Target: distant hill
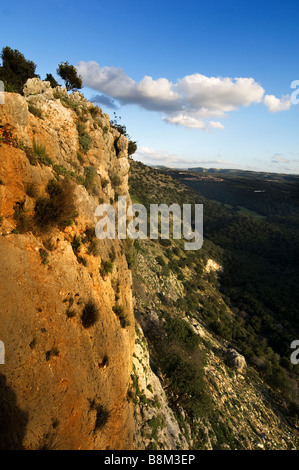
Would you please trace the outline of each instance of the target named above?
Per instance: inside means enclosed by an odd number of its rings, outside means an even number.
[[[181,171],[190,171],[192,172],[220,174],[234,176],[242,177],[244,178],[269,179],[281,181],[282,180],[295,180],[299,181],[299,175],[286,174],[282,173],[273,173],[269,172],[253,171],[237,169],[229,169],[209,168],[198,167],[194,168],[189,168]]]

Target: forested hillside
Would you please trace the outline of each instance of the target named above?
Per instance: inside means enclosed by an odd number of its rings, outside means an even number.
[[[202,203],[204,207],[204,244],[201,250],[189,253],[181,251],[176,253],[177,248],[172,246],[165,248],[164,257],[161,261],[162,270],[174,273],[181,280],[184,287],[184,294],[176,303],[185,313],[199,319],[218,337],[226,341],[244,355],[247,362],[274,391],[286,415],[295,423],[298,411],[298,367],[290,362],[291,342],[299,337],[297,321],[299,296],[298,287],[298,250],[299,242],[297,210],[298,204],[295,197],[285,197],[289,215],[284,217],[275,213],[263,218],[241,215],[238,211],[208,199],[172,177],[183,177],[177,172],[153,169],[132,161],[130,175],[130,190],[133,197],[144,204],[157,203]],[[204,267],[209,259],[214,259],[222,268],[217,274],[213,271],[207,272]],[[206,293],[205,282],[214,285],[222,300]],[[183,271],[188,266],[188,277]],[[283,194],[285,188],[280,189]],[[247,185],[252,183],[247,180]]]

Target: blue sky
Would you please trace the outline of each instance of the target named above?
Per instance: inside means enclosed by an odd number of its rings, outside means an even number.
[[[131,137],[139,143],[136,159],[149,163],[180,167],[202,167],[236,168],[291,173],[299,173],[299,135],[298,128],[299,106],[291,103],[291,81],[299,80],[298,37],[299,4],[298,0],[270,1],[202,0],[102,1],[53,0],[47,3],[34,1],[22,2],[17,0],[0,8],[1,25],[0,34],[0,48],[7,45],[20,51],[37,64],[37,71],[43,79],[47,73],[55,74],[58,63],[66,60],[78,67],[85,85],[83,92],[88,99],[97,97],[100,106],[112,117],[115,110]]]

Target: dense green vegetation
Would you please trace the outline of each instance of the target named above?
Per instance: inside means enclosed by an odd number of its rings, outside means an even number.
[[[82,78],[79,76],[75,67],[67,62],[64,62],[59,64],[57,69],[57,73],[65,82],[66,89],[69,91],[75,91],[82,88],[83,86]]]
[[[151,169],[140,163],[132,162],[130,176],[131,193],[136,201],[143,203],[147,208],[152,203],[180,203],[202,203],[204,207],[204,244],[200,251],[185,252],[178,242],[171,241],[170,246],[161,245],[164,257],[159,256],[156,260],[166,275],[166,268],[174,273],[184,286],[184,293],[174,306],[183,313],[204,322],[207,327],[246,357],[246,361],[257,370],[261,378],[267,381],[280,396],[290,414],[296,414],[298,409],[298,367],[290,362],[290,343],[299,337],[299,330],[297,322],[299,295],[298,253],[299,241],[299,214],[296,179],[283,180],[274,184],[262,180],[258,183],[273,188],[266,197],[257,205],[257,192],[246,190],[259,187],[254,180],[235,180],[234,184],[225,180],[225,189],[219,190],[219,181],[210,182],[209,196],[215,200],[223,193],[222,200],[247,207],[265,216],[261,219],[252,215],[244,216],[235,210],[208,199],[199,192],[172,178],[183,178],[178,172]],[[167,319],[166,330],[171,331],[169,340],[175,340],[186,351],[187,334],[181,322]],[[203,268],[208,258],[214,259],[224,267],[217,279],[214,272],[206,273]],[[176,361],[161,365],[172,383]],[[171,300],[161,296],[161,301],[171,306]],[[208,285],[215,286],[215,291],[208,289]],[[193,186],[194,182],[184,181]],[[231,184],[231,194],[227,195]],[[219,302],[219,292],[223,300]]]
[[[240,206],[255,212],[258,215],[275,218],[276,220],[280,217],[299,217],[299,177],[291,175],[278,176],[273,174],[270,175],[266,174],[263,179],[260,174],[257,176],[252,172],[251,176],[239,176],[223,173],[206,173],[186,172],[186,174],[173,171],[171,175],[180,180],[195,190],[199,192],[208,199],[217,201],[238,211]]]
[[[13,92],[22,94],[24,85],[29,78],[39,77],[35,72],[36,68],[36,64],[32,61],[25,59],[24,55],[17,50],[14,50],[7,46],[2,49],[1,55],[2,63],[0,67],[0,80],[4,82],[5,91],[9,92]]]
[[[69,225],[71,225],[77,216],[77,211],[75,206],[74,189],[74,184],[69,180],[57,181],[52,178],[47,187],[47,196],[38,198],[35,205],[35,222],[41,230],[45,230],[54,225],[64,228]]]
[[[2,64],[0,67],[0,79],[4,84],[5,91],[15,93],[23,94],[23,88],[28,79],[38,77],[40,76],[36,74],[36,65],[33,61],[26,59],[22,53],[16,49],[14,50],[8,46],[2,48],[1,54]],[[79,76],[75,67],[66,61],[59,64],[57,70],[57,74],[64,80],[66,89],[69,91],[75,91],[81,89],[83,86],[82,78]],[[50,82],[51,87],[55,88],[59,85],[58,83],[51,73],[46,75],[45,80]]]
[[[123,135],[128,138],[129,141],[128,146],[128,155],[130,156],[134,154],[136,152],[137,148],[137,142],[132,140],[131,139],[131,138],[127,132],[126,126],[119,123],[116,116],[116,114],[114,111],[114,119],[110,121],[110,125],[115,129],[122,135]]]

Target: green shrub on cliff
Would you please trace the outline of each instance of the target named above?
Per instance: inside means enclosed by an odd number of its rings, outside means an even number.
[[[84,168],[84,172],[85,178],[84,183],[83,183],[87,191],[92,192],[95,188],[94,180],[95,180],[96,175],[96,171],[95,167],[91,166],[89,166]]]
[[[193,350],[199,345],[200,338],[192,329],[188,323],[188,322],[178,317],[168,317],[167,319],[165,328],[170,341],[177,341],[183,345],[185,345],[188,349]]]
[[[59,64],[57,70],[57,74],[65,81],[65,85],[67,90],[70,91],[70,90],[75,91],[82,88],[83,85],[81,77],[79,76],[75,67],[66,61]]]
[[[16,49],[14,50],[7,46],[2,49],[1,55],[2,61],[2,66],[0,66],[0,80],[4,82],[5,91],[18,93],[22,94],[24,85],[29,78],[39,77],[35,72],[36,67],[35,63],[29,60],[25,59],[24,55]]]
[[[91,146],[91,140],[90,136],[87,132],[83,132],[82,135],[79,136],[79,140],[80,150],[85,154],[88,152]]]
[[[94,325],[97,321],[99,316],[98,308],[94,301],[90,299],[86,304],[83,310],[81,318],[82,323],[83,327],[87,329]]]
[[[53,162],[52,161],[48,155],[46,150],[45,146],[40,144],[36,142],[34,142],[33,149],[33,153],[34,155],[38,161],[38,162],[47,166],[51,166]]]
[[[48,196],[38,198],[35,207],[35,220],[38,226],[42,229],[48,229],[51,225],[63,228],[71,223],[76,218],[77,214],[74,197],[74,185],[69,180],[65,180],[58,182],[52,179],[47,188]]]

